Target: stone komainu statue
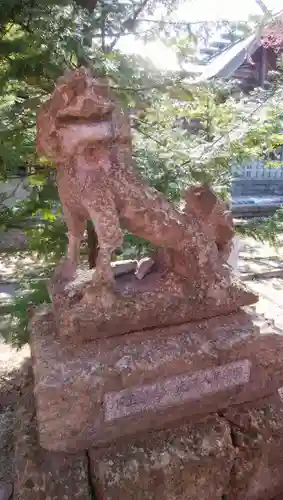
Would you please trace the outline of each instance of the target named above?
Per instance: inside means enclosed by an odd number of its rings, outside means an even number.
[[[183,210],[179,210],[168,202],[164,196],[147,185],[133,168],[131,158],[131,132],[129,119],[111,89],[108,81],[95,79],[88,70],[82,68],[60,78],[52,95],[40,108],[37,118],[37,152],[56,162],[58,188],[68,228],[69,245],[67,259],[59,269],[72,275],[78,265],[80,244],[89,218],[94,222],[99,242],[99,253],[94,277],[95,283],[113,284],[113,275],[110,263],[112,254],[123,242],[123,228],[149,241],[157,247],[156,259],[165,267],[187,279],[200,281],[207,290],[207,282],[223,281],[223,261],[227,256],[233,232],[232,221],[225,204],[219,201],[213,192],[207,187],[189,188],[185,194]]]

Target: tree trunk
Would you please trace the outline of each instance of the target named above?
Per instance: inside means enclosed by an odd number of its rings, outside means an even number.
[[[88,255],[89,269],[91,269],[95,268],[99,248],[97,235],[93,225],[91,221],[88,221],[87,228],[87,233],[88,251]]]

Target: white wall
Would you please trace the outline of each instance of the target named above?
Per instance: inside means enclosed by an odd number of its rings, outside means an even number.
[[[264,162],[259,160],[249,162],[244,165],[237,165],[232,167],[231,170],[233,176],[243,179],[243,178],[247,179],[251,178],[252,179],[262,179],[266,180],[271,179],[269,180],[281,179],[283,182],[283,166],[277,167],[268,166],[264,166]]]

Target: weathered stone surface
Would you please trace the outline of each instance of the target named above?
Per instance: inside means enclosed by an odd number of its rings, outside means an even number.
[[[29,373],[24,395],[20,400],[16,418],[15,447],[15,459],[14,463],[15,471],[14,500],[87,500],[91,499],[89,488],[87,464],[86,454],[80,453],[73,455],[69,455],[62,453],[53,453],[42,449],[38,442],[36,417],[31,373]]]
[[[95,486],[100,500],[209,500],[221,500],[227,491],[234,454],[234,449],[232,445],[229,426],[224,420],[217,417],[212,417],[194,426],[185,425],[165,431],[150,433],[145,437],[137,438],[130,442],[117,445],[104,449],[95,449],[90,452],[92,474],[95,479]]]
[[[231,473],[230,485],[227,496],[229,500],[272,500],[279,493],[283,499],[283,403],[277,393],[273,396],[242,407],[228,409],[223,415],[231,426],[231,432],[237,453]]]
[[[84,449],[90,445],[99,446],[124,436],[169,425],[184,418],[195,419],[202,415],[262,397],[273,392],[283,384],[283,338],[277,335],[260,335],[248,315],[243,312],[213,319],[199,323],[192,323],[169,328],[149,330],[92,342],[79,346],[61,343],[56,334],[54,318],[51,309],[34,316],[31,344],[34,363],[35,389],[41,446],[51,450],[72,450]]]
[[[140,280],[135,276],[134,272],[116,277],[116,291],[109,290],[103,293],[104,300],[100,297],[101,289],[91,286],[92,271],[78,272],[76,279],[61,285],[59,292],[58,285],[51,287],[53,305],[56,317],[59,336],[70,338],[78,343],[99,338],[115,336],[148,328],[176,325],[186,322],[209,318],[237,311],[241,306],[250,305],[258,301],[258,297],[238,282],[226,289],[223,296],[202,298],[198,292],[198,283],[191,284],[188,280],[184,281],[172,273],[152,272]]]

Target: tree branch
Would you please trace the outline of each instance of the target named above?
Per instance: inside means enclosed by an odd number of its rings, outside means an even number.
[[[114,48],[118,42],[120,38],[125,32],[128,29],[133,29],[134,25],[137,20],[137,19],[140,14],[144,9],[149,2],[151,0],[143,0],[134,13],[133,16],[128,18],[122,25],[121,30],[119,34],[110,45],[107,49],[107,52],[111,52]]]

